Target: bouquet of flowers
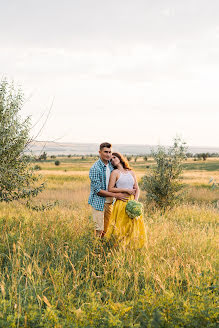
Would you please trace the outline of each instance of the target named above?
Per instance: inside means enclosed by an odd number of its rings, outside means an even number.
[[[139,202],[134,200],[129,200],[127,204],[125,209],[128,216],[132,219],[136,218],[143,214],[143,207],[142,203]]]

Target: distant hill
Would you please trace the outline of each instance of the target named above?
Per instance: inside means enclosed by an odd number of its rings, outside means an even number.
[[[29,146],[27,152],[32,151],[36,155],[38,155],[44,151],[50,155],[59,155],[57,154],[70,155],[68,154],[75,155],[73,154],[79,155],[98,154],[99,144],[93,143],[74,143],[66,142],[60,143],[62,142],[38,141],[33,141]],[[141,145],[135,144],[137,145],[121,144],[113,144],[113,150],[129,155],[138,155],[149,154],[153,148],[156,148],[156,146],[150,145]],[[188,152],[194,153],[201,153],[205,152],[214,153],[219,153],[219,147],[188,147]]]

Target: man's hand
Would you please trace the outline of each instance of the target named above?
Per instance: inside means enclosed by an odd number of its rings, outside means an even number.
[[[115,196],[114,197],[119,200],[126,201],[128,200],[129,196],[127,193],[115,193]]]

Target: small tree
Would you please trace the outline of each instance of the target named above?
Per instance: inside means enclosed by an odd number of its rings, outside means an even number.
[[[25,155],[25,150],[29,141],[29,137],[30,123],[29,118],[22,120],[19,114],[24,101],[23,93],[20,90],[16,91],[13,84],[9,84],[5,79],[0,82],[0,202],[5,201],[7,202],[20,199],[29,198],[36,195],[45,188],[43,184],[36,186],[37,179],[31,166],[30,156]]]
[[[141,185],[142,189],[146,191],[147,193],[146,197],[149,202],[153,202],[157,207],[165,211],[168,207],[169,208],[173,207],[181,198],[182,194],[182,189],[184,186],[180,181],[181,174],[183,169],[182,164],[183,160],[186,158],[185,151],[186,150],[185,143],[178,138],[174,139],[174,145],[167,150],[163,147],[159,147],[156,151],[152,152],[152,156],[154,157],[156,164],[151,170],[151,171],[142,178]]]
[[[129,155],[126,157],[129,162],[132,160],[132,156]]]
[[[202,155],[203,154],[199,153],[197,154],[196,155],[198,160],[201,160],[202,159]]]
[[[47,158],[47,153],[44,151],[39,157],[40,162],[42,160],[46,160]]]
[[[56,166],[59,166],[60,165],[60,161],[58,160],[57,160],[54,162]]]
[[[204,162],[207,158],[208,156],[209,158],[209,154],[207,153],[203,153],[201,154]]]
[[[42,169],[41,166],[37,165],[36,165],[32,168],[37,171]]]
[[[193,153],[189,152],[187,152],[186,155],[187,158],[193,158]]]

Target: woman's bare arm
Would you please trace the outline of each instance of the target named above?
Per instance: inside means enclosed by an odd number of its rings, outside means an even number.
[[[111,171],[113,172],[111,173],[109,182],[108,189],[109,192],[118,193],[122,193],[135,194],[135,190],[133,189],[121,188],[117,188],[115,187],[116,183],[116,181],[117,181],[119,177],[118,170],[113,170],[115,171]]]
[[[117,193],[109,192],[105,190],[101,190],[96,194],[102,197],[115,197],[115,198],[120,200],[125,201],[129,198],[128,197],[127,193]]]
[[[135,174],[132,170],[131,173],[134,179],[134,188],[136,191],[135,195],[135,199],[137,202],[140,194],[140,191],[137,180],[137,179]]]

